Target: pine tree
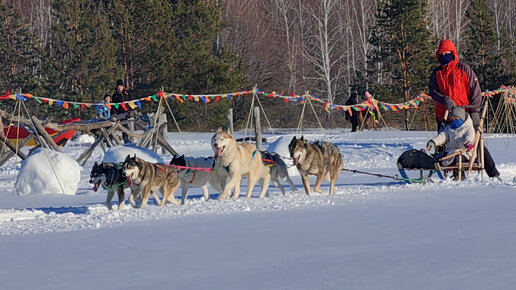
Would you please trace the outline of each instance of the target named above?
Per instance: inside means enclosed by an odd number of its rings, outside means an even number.
[[[433,53],[430,43],[430,33],[427,28],[426,19],[427,12],[425,0],[378,0],[377,24],[373,29],[373,36],[370,40],[374,48],[371,55],[371,74],[376,93],[380,92],[382,97],[387,95],[386,100],[398,102],[407,100],[416,95],[421,91],[426,89],[430,72]],[[405,127],[408,131],[408,113],[405,109]],[[398,97],[401,93],[402,98]]]
[[[509,40],[505,37],[501,40],[504,44],[503,49],[498,50],[497,43],[497,37],[494,25],[494,18],[486,1],[480,0],[473,0],[466,11],[466,15],[469,21],[466,31],[466,46],[463,54],[466,62],[471,66],[476,73],[482,89],[496,89],[502,84],[507,83],[511,78],[511,70],[505,70],[501,60],[511,59],[510,51],[505,48],[510,47]]]
[[[8,89],[12,94],[20,90],[25,93],[30,92],[34,89],[35,83],[36,68],[32,59],[38,54],[30,37],[27,24],[21,18],[16,9],[0,2],[0,43],[3,45],[0,45],[0,89],[4,94]]]
[[[214,46],[217,36],[221,31],[223,27],[220,21],[218,8],[207,1],[197,0],[193,1],[177,0],[170,0],[174,8],[173,25],[178,39],[174,61],[174,73],[170,77],[169,81],[177,90],[195,94],[219,92],[230,92],[239,88],[245,81],[243,73],[236,69],[238,60],[229,47],[225,47],[220,51],[215,51]],[[216,104],[204,105],[203,107],[195,106],[194,115],[210,125],[214,128],[225,124],[225,113],[231,104],[224,100]],[[189,111],[184,110],[180,111],[185,117],[189,115]],[[184,121],[197,122],[196,118],[190,118]],[[198,127],[203,127],[203,123],[198,123]],[[179,109],[190,109],[183,106]],[[208,129],[204,123],[204,129]]]
[[[54,19],[51,38],[49,43],[45,49],[45,60],[43,70],[45,74],[45,89],[47,94],[70,101],[91,102],[100,102],[105,93],[111,93],[121,70],[117,67],[116,60],[117,45],[113,39],[109,24],[109,20],[102,5],[88,0],[56,0],[53,4],[53,15]],[[89,110],[80,112],[83,117],[91,117],[93,112]],[[78,114],[71,111],[61,110],[61,112],[70,112],[67,114],[76,116]]]
[[[199,0],[164,0],[128,1],[113,0],[109,4],[115,38],[119,44],[118,61],[125,71],[125,77],[134,95],[138,96],[156,93],[162,87],[167,91],[191,94],[198,94],[233,91],[244,83],[243,73],[236,69],[238,58],[227,48],[218,53],[214,51],[214,43],[222,28],[219,18],[219,10],[210,2]],[[192,126],[202,129],[223,124],[225,112],[230,103],[226,101],[217,104],[200,105],[188,102],[181,104],[172,101],[172,108],[179,119],[184,120],[180,126]]]

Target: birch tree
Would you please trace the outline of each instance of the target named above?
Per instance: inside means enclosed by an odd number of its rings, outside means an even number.
[[[353,30],[353,36],[352,41],[356,41],[358,45],[357,54],[357,58],[354,58],[354,61],[357,65],[359,74],[364,76],[365,86],[365,90],[369,90],[368,77],[368,56],[372,50],[372,46],[369,40],[371,37],[372,28],[375,24],[376,20],[375,13],[376,15],[376,1],[372,0],[355,1],[351,0],[348,4],[351,8],[355,25]]]
[[[306,77],[321,85],[320,90],[326,97],[330,105],[334,104],[337,83],[341,79],[343,66],[340,64],[343,56],[342,51],[340,51],[340,39],[339,34],[342,30],[341,23],[337,21],[337,0],[319,0],[313,5],[304,6],[307,15],[311,21],[310,29],[308,35],[307,43],[303,51],[303,55],[314,67],[313,74]]]
[[[294,25],[297,20],[292,12],[295,2],[294,0],[271,0],[271,10],[274,17],[277,21],[279,25],[279,29],[281,32],[285,43],[280,43],[280,46],[285,46],[286,50],[285,61],[288,70],[287,81],[287,91],[292,92],[296,90],[297,78],[297,60],[299,47],[297,44],[298,39],[296,39],[295,27]]]

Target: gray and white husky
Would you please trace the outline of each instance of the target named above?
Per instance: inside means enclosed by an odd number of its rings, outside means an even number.
[[[181,185],[181,190],[182,194],[181,199],[181,204],[184,205],[188,194],[188,190],[191,186],[195,188],[200,187],[202,190],[205,201],[209,200],[208,184],[216,191],[220,193],[225,185],[226,180],[225,176],[221,176],[218,172],[212,171],[197,170],[194,168],[208,168],[212,169],[215,161],[214,157],[197,157],[199,158],[191,157],[186,157],[182,155],[180,156],[176,156],[170,161],[170,165],[175,166],[178,171]],[[184,167],[190,167],[188,168],[182,168]]]
[[[280,155],[274,152],[260,151],[262,155],[262,160],[266,166],[270,166],[270,170],[271,182],[278,188],[279,188],[283,195],[285,195],[285,189],[280,182],[280,178],[282,180],[286,180],[289,184],[292,191],[296,191],[296,187],[292,181],[289,176],[287,167],[285,163],[280,156]]]

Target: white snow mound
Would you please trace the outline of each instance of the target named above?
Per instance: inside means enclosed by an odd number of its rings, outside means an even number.
[[[274,152],[280,155],[285,163],[287,165],[288,169],[289,176],[295,176],[299,175],[299,172],[295,166],[292,166],[292,159],[290,159],[290,155],[288,147],[292,139],[292,136],[282,136],[275,141],[269,145],[266,151],[269,152]]]
[[[17,176],[15,185],[18,195],[43,194],[61,194],[74,195],[77,191],[79,185],[81,169],[78,163],[70,157],[62,153],[39,148],[21,163],[21,167]]]
[[[92,136],[88,134],[82,134],[77,137],[77,138],[73,140],[75,143],[82,144],[93,144],[95,141],[95,137]]]
[[[125,161],[127,155],[136,156],[148,162],[157,163],[165,163],[163,159],[157,154],[150,150],[135,146],[114,146],[109,149],[104,155],[103,162],[107,162],[120,163]]]

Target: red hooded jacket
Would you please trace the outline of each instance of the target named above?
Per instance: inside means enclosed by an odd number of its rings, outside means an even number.
[[[446,109],[445,102],[446,98],[450,98],[457,106],[466,105],[476,105],[480,106],[482,100],[481,91],[479,83],[476,75],[469,65],[459,61],[455,46],[451,40],[443,40],[440,43],[436,52],[436,57],[439,61],[439,54],[446,51],[451,51],[455,58],[447,65],[435,67],[430,77],[429,84],[429,94],[435,102],[436,108],[436,117],[438,121],[443,121]],[[479,112],[480,107],[466,111],[471,112]]]

